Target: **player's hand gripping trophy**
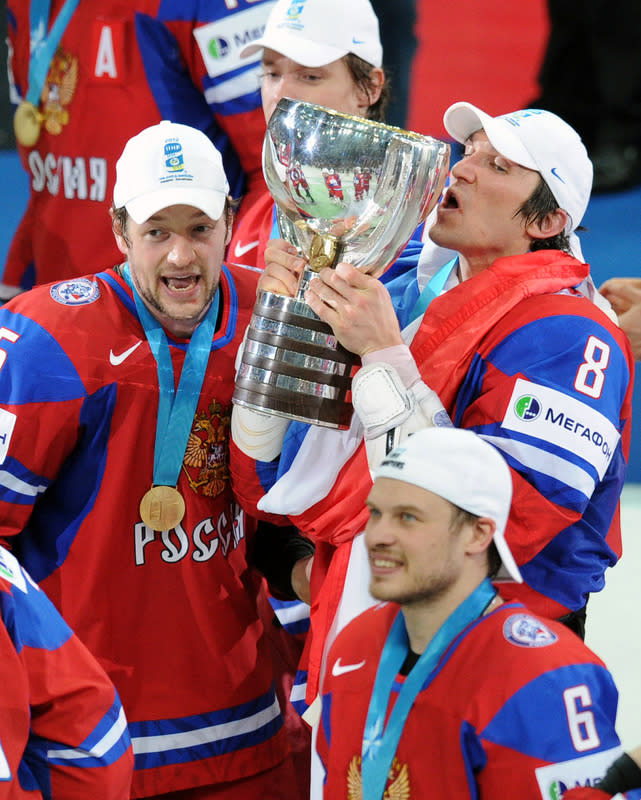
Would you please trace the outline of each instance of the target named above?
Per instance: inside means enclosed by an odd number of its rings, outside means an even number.
[[[352,411],[348,396],[356,358],[335,340],[330,327],[318,318],[303,298],[313,273],[344,260],[377,277],[398,257],[416,228],[438,201],[449,167],[449,144],[373,121],[336,112],[320,106],[282,98],[269,122],[264,148],[263,171],[276,206],[280,236],[297,246],[307,263],[295,298],[259,291],[237,376],[233,402],[256,410],[329,427],[348,427]]]

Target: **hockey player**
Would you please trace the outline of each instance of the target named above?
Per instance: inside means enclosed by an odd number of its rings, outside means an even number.
[[[359,168],[354,170],[353,176],[354,194],[354,198],[356,201],[360,201],[364,199],[363,171]]]
[[[344,198],[340,174],[333,168],[328,168],[327,173],[323,175],[327,187],[330,200],[339,204],[343,204]]]
[[[301,166],[300,162],[296,162],[288,171],[288,175],[293,189],[300,199],[313,201],[313,197],[309,189],[309,185]],[[305,192],[304,196],[301,190],[301,188]]]
[[[346,264],[318,273],[305,296],[314,312],[331,326],[344,347],[360,355],[363,366],[351,383],[355,413],[349,432],[312,428],[306,432],[275,417],[259,420],[268,468],[253,445],[251,413],[234,407],[232,465],[243,505],[265,514],[283,514],[316,541],[308,700],[320,673],[328,635],[374,601],[367,595],[362,539],[371,469],[379,463],[389,448],[420,427],[448,424],[475,430],[501,450],[513,472],[515,498],[506,535],[525,582],[501,586],[505,599],[520,599],[537,614],[560,619],[582,634],[587,596],[603,587],[605,569],[615,564],[621,552],[619,504],[629,446],[633,361],[625,334],[582,292],[590,267],[569,255],[569,240],[580,223],[590,195],[592,167],[578,135],[559,118],[548,112],[522,111],[495,118],[461,102],[447,110],[444,124],[452,136],[466,145],[466,154],[451,170],[451,184],[440,205],[431,238],[456,254],[447,267],[432,277],[417,273],[414,287],[393,301],[384,285]],[[292,294],[304,263],[288,246],[271,244],[261,289]],[[350,588],[338,599],[348,575]]]
[[[133,764],[133,756],[124,713],[113,685],[95,659],[66,624],[44,593],[37,586],[11,553],[0,547],[0,752],[0,795],[11,800],[38,798],[56,800],[128,800]]]
[[[520,603],[505,601],[490,580],[499,566],[517,582],[521,576],[504,537],[512,492],[511,473],[499,451],[472,431],[446,427],[420,430],[387,455],[377,468],[369,497],[365,541],[371,574],[370,593],[382,603],[360,615],[340,633],[329,654],[323,686],[323,708],[318,750],[327,770],[324,797],[333,800],[361,797],[377,800],[387,797],[560,797],[567,787],[593,785],[622,750],[615,729],[617,690],[603,662],[563,625],[536,616]]]
[[[382,52],[377,19],[369,0],[356,0],[347,5],[339,0],[306,0],[305,4],[292,4],[290,0],[278,0],[271,10],[263,36],[242,50],[241,55],[251,57],[262,50],[262,72],[261,93],[263,110],[267,123],[282,96],[317,104],[340,112],[382,121],[387,99],[386,79],[382,66]],[[273,199],[265,186],[263,196],[245,212],[247,216],[235,226],[229,251],[231,260],[241,264],[263,268],[265,245],[269,239],[278,236]],[[340,178],[328,191],[333,203],[341,203]]]
[[[264,629],[257,607],[262,585],[251,569],[257,544],[254,522],[238,508],[229,485],[228,442],[235,355],[255,301],[256,273],[222,264],[230,232],[230,202],[220,154],[202,131],[165,121],[131,138],[118,161],[112,226],[124,263],[101,273],[37,288],[12,300],[0,310],[3,343],[0,376],[0,419],[5,477],[0,492],[3,510],[1,533],[111,677],[122,700],[136,757],[131,797],[154,797],[175,791],[182,799],[220,797],[242,800],[272,796],[300,798],[288,751]],[[310,556],[310,547],[300,540],[304,549],[273,553],[287,585],[294,566]]]
[[[115,0],[103,0],[90,4],[51,0],[51,4],[28,0],[7,0],[8,21],[10,92],[16,112],[15,124],[19,154],[29,178],[30,194],[28,207],[12,241],[0,285],[0,298],[5,299],[31,285],[77,277],[116,261],[119,255],[105,219],[113,193],[116,161],[128,137],[164,118],[204,130],[222,153],[235,199],[264,187],[261,165],[261,151],[265,127],[258,86],[259,59],[239,59],[240,48],[261,33],[271,4],[268,0],[242,0],[232,3],[202,3],[197,0],[140,0],[134,4]]]

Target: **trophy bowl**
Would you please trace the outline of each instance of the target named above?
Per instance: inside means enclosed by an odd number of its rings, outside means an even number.
[[[280,101],[269,122],[263,149],[263,173],[275,203],[280,236],[296,246],[307,262],[295,297],[259,291],[247,335],[232,402],[255,410],[332,428],[348,428],[352,412],[350,397],[351,378],[359,359],[338,343],[330,327],[319,319],[303,298],[313,274],[342,260],[377,278],[397,259],[415,230],[437,203],[448,172],[450,148],[445,142],[371,120],[348,115],[312,104],[285,98]]]

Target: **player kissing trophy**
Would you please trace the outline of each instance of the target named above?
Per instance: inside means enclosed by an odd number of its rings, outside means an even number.
[[[352,373],[358,358],[338,344],[330,327],[316,316],[303,297],[313,274],[344,260],[377,278],[397,257],[438,200],[448,171],[450,147],[445,142],[363,118],[347,115],[314,104],[283,98],[269,121],[263,152],[263,170],[267,184],[276,204],[280,236],[296,246],[307,262],[295,298],[264,291],[258,294],[236,379],[233,403],[260,411],[333,428],[348,428],[352,411],[349,395]],[[307,187],[306,195],[300,192],[301,179]]]

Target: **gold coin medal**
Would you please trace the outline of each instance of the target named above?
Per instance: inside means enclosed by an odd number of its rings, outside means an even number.
[[[35,145],[39,139],[43,116],[32,102],[24,100],[18,107],[15,113],[13,122],[15,135],[18,142],[25,147],[31,147]]]
[[[147,491],[140,502],[139,510],[142,521],[151,529],[157,531],[171,530],[179,525],[185,515],[185,502],[183,497],[176,487],[157,485]]]

